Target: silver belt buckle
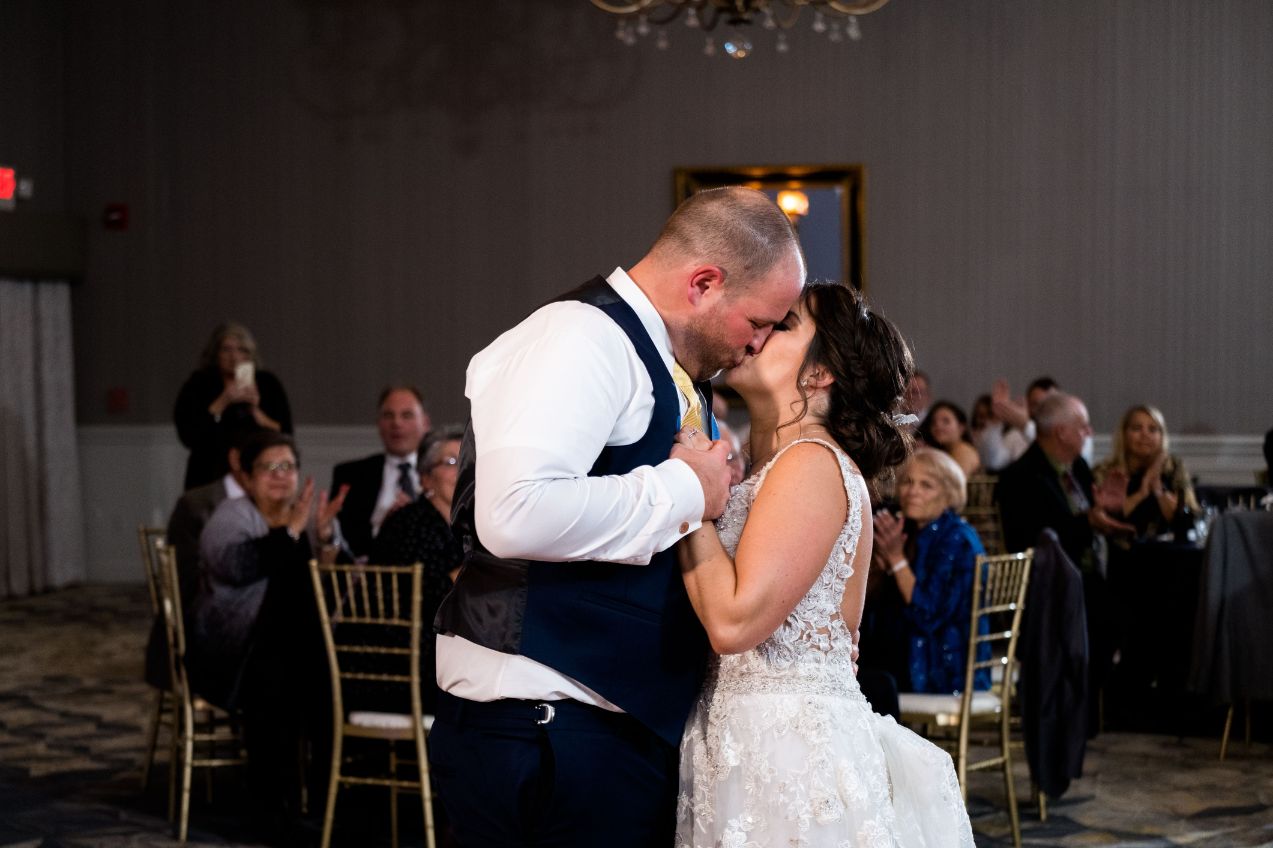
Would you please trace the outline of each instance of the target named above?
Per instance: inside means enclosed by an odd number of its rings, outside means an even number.
[[[540,703],[535,706],[536,711],[541,711],[540,716],[535,719],[535,724],[540,725],[546,725],[552,722],[555,717],[555,707],[547,703]]]

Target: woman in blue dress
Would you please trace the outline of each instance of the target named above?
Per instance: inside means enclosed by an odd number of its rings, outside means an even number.
[[[949,694],[963,688],[975,560],[985,550],[975,530],[957,514],[966,503],[966,479],[960,467],[949,455],[934,449],[917,449],[897,476],[897,494],[901,508],[901,517],[883,511],[875,516],[874,566],[891,577],[901,598],[902,629],[905,637],[904,668],[892,669],[902,691]],[[980,671],[976,688],[989,688],[989,677]]]

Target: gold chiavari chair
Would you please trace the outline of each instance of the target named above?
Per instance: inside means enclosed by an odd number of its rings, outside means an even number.
[[[160,608],[163,615],[168,644],[169,670],[172,683],[173,717],[172,751],[170,761],[169,802],[169,818],[173,821],[175,837],[183,844],[187,838],[191,785],[194,768],[207,769],[244,765],[247,759],[240,728],[233,716],[209,703],[192,691],[185,669],[186,646],[184,616],[181,603],[175,549],[160,542],[155,548],[159,569]]]
[[[1236,704],[1230,704],[1227,711],[1221,741],[1219,753],[1219,761],[1225,761],[1227,754],[1235,712]],[[1245,744],[1249,749],[1252,739],[1251,708],[1251,699],[1247,697],[1244,701],[1244,711],[1245,727],[1244,740]]]
[[[901,693],[900,710],[903,723],[920,728],[927,736],[951,749],[962,791],[967,798],[967,773],[995,767],[1002,768],[1014,846],[1021,846],[1020,823],[1012,771],[1012,703],[1015,692],[1015,655],[1033,557],[1033,549],[1022,553],[977,557],[974,577],[968,654],[963,691],[953,694]],[[970,735],[975,726],[994,731],[998,753],[983,760],[969,761]],[[975,674],[981,669],[990,670],[993,682],[990,691],[974,691]]]
[[[422,565],[398,566],[323,564],[311,559],[310,568],[331,673],[333,724],[332,761],[321,847],[329,848],[338,792],[342,787],[356,785],[389,787],[392,846],[398,847],[398,794],[404,790],[420,793],[427,847],[434,848],[435,838],[425,738],[433,718],[423,713],[420,686],[420,642],[422,631]],[[369,684],[408,689],[409,713],[347,710],[348,688]],[[346,771],[345,741],[350,738],[388,742],[388,770],[372,777]],[[412,743],[414,759],[399,759],[397,744]],[[401,769],[414,765],[413,774],[403,775]]]
[[[997,475],[981,474],[974,474],[967,479],[967,502],[961,515],[977,532],[987,553],[991,555],[1003,554],[1005,550],[1000,512],[994,495],[995,487],[998,479]]]
[[[137,530],[146,582],[151,602],[152,616],[159,617],[161,613],[159,560],[156,551],[157,545],[165,541],[165,528],[139,525]],[[171,681],[167,687],[154,689],[154,704],[148,727],[146,755],[143,762],[141,779],[143,792],[148,788],[161,726],[172,732],[170,704],[172,694]]]

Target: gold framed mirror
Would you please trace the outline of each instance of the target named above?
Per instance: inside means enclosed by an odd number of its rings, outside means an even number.
[[[866,289],[865,236],[865,171],[861,164],[839,165],[795,165],[675,168],[675,204],[704,189],[732,185],[743,185],[764,191],[781,204],[795,224],[805,251],[809,279],[826,278],[847,281],[860,290]]]

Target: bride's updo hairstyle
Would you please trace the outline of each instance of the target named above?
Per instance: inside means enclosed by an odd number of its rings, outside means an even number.
[[[899,426],[894,417],[899,414],[905,388],[914,369],[912,354],[894,324],[871,309],[864,296],[851,286],[830,282],[809,282],[800,296],[816,327],[800,371],[802,375],[818,365],[826,369],[834,381],[828,388],[828,402],[823,423],[838,444],[851,456],[868,482],[886,479],[910,454],[912,440],[909,427]],[[795,420],[802,419],[808,410],[807,389],[798,388],[805,404]]]

